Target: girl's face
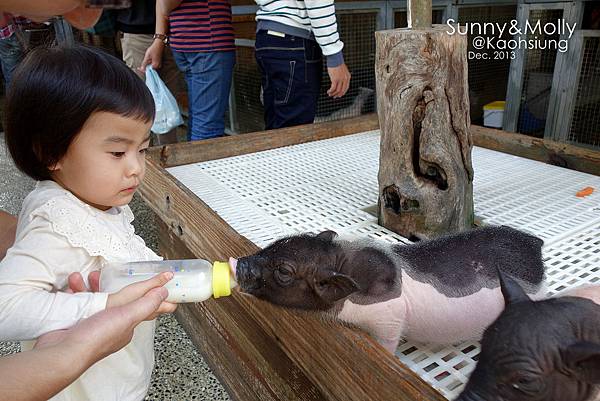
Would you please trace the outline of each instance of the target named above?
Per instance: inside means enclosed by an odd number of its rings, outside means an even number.
[[[108,112],[95,112],[88,118],[81,131],[70,144],[66,154],[52,169],[52,178],[84,202],[100,210],[107,210],[115,206],[122,206],[128,204],[144,178],[145,170],[145,154],[149,144],[151,122],[146,122]]]

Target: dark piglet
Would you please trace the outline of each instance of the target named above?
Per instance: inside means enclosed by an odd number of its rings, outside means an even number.
[[[544,276],[540,239],[508,227],[485,227],[441,238],[408,245],[361,240],[351,241],[339,239],[333,231],[327,231],[317,235],[299,235],[279,240],[253,255],[239,259],[237,266],[237,279],[243,291],[276,304],[299,309],[323,311],[326,315],[360,327],[367,331],[392,353],[402,337],[415,341],[444,344],[480,337],[484,330],[500,313],[504,305],[497,276],[498,269],[513,276],[526,286],[531,293],[539,292]]]
[[[566,295],[537,302],[531,300],[514,280],[503,276],[502,291],[506,300],[506,308],[495,322],[485,331],[482,341],[482,350],[476,367],[458,401],[587,401],[600,400],[600,304],[600,287],[583,287],[570,292]]]

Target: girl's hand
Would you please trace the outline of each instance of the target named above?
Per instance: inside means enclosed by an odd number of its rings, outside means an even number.
[[[88,281],[90,288],[86,286],[81,273],[77,272],[71,273],[68,277],[68,288],[65,292],[69,293],[88,292],[99,292],[99,283],[100,271],[95,270],[89,273],[88,277]]]
[[[173,276],[173,272],[163,272],[147,280],[131,284],[123,288],[119,291],[108,296],[106,308],[107,309],[124,305],[142,297],[154,288],[164,286]],[[158,309],[150,316],[145,320],[152,320],[161,314],[174,312],[178,304],[163,301]]]

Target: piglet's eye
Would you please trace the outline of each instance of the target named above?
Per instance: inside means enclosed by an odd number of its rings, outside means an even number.
[[[515,379],[512,383],[512,387],[516,390],[526,394],[535,394],[541,391],[542,387],[542,382],[539,378],[530,376],[520,376]]]
[[[290,268],[285,266],[281,266],[274,271],[274,276],[276,281],[281,285],[287,285],[291,284],[294,280],[293,272]]]

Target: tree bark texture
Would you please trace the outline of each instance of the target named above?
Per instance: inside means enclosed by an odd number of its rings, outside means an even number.
[[[421,30],[401,29],[376,32],[376,77],[378,110],[381,132],[379,180],[379,224],[410,239],[432,238],[445,233],[466,230],[473,225],[473,172],[471,155],[472,143],[470,132],[466,36],[449,35],[447,25],[436,25],[429,29]]]

